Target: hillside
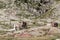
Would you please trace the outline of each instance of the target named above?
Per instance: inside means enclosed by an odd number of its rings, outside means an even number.
[[[45,40],[45,36],[46,38],[46,40],[49,40],[49,38],[50,37],[52,38],[50,40],[54,40],[57,38],[60,38],[60,30],[59,32],[60,28],[60,0],[0,0],[0,36],[2,36],[2,38],[4,37],[6,40],[10,39],[15,40],[19,40],[19,36],[21,38],[21,34],[22,32],[22,37],[26,34],[28,36],[27,40],[29,39],[30,40],[29,37],[31,37],[31,40],[35,40],[35,37],[38,38],[36,40],[41,40],[39,39],[44,40]],[[15,26],[20,23],[22,22],[25,21],[27,23],[28,29],[17,30],[17,32],[14,28],[14,26]],[[58,23],[58,28],[52,27],[51,26],[50,24],[49,26],[50,22],[52,22],[53,21]],[[24,39],[20,39],[22,40],[26,39],[24,37]],[[32,34],[32,38],[31,36]],[[6,35],[6,39],[5,37]],[[4,39],[1,39],[3,40],[4,40]],[[53,32],[50,32],[51,31]],[[50,34],[52,35],[49,35]]]

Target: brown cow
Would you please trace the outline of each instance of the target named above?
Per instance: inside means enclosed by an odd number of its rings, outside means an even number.
[[[56,22],[51,22],[51,25],[54,27],[58,27],[58,23]]]
[[[22,24],[22,28],[27,29],[27,23],[23,21]]]

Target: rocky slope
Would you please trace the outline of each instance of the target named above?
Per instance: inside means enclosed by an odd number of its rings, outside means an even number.
[[[14,23],[15,24],[19,22],[20,21],[24,21],[24,20],[29,22],[33,21],[32,22],[36,21],[36,18],[38,22],[40,19],[40,15],[41,17],[43,13],[44,15],[51,7],[53,3],[54,5],[54,1],[52,0],[43,0],[45,1],[41,0],[23,0],[25,1],[21,0],[0,0],[0,24],[7,25],[5,24],[9,24],[6,26],[11,25],[12,27]],[[33,2],[34,2],[34,3],[33,4]],[[37,24],[37,23],[36,22],[36,24]]]
[[[39,37],[40,38],[40,37],[44,37],[49,39],[50,37],[55,37],[55,36],[57,37],[60,38],[60,29],[59,28],[51,27],[50,23],[51,21],[55,21],[59,23],[59,27],[60,27],[60,1],[59,0],[57,1],[57,0],[0,0],[0,33],[1,35],[0,36],[4,36],[5,37],[5,36],[11,36],[15,38],[15,37],[19,37],[20,38],[20,37],[32,37],[32,38],[35,37],[36,38],[36,37]],[[15,31],[13,27],[14,27],[14,23],[15,25],[18,24],[19,22],[26,21],[28,24],[27,24],[28,25],[29,29],[18,30],[18,31]],[[4,35],[1,34],[4,34]],[[45,36],[48,36],[48,37]],[[30,28],[30,27],[32,27]],[[47,24],[47,25],[46,25]],[[13,30],[13,31],[12,30]],[[49,37],[49,38],[48,37]],[[43,39],[43,38],[42,39]]]
[[[13,25],[19,23],[19,21],[26,21],[27,22],[29,27],[30,27],[34,26],[33,27],[37,26],[35,27],[44,25],[48,22],[54,20],[60,23],[59,20],[60,20],[59,17],[60,13],[58,12],[60,12],[59,5],[60,5],[59,1],[57,2],[54,0],[43,0],[45,1],[41,0],[23,0],[25,1],[21,0],[0,0],[0,27],[6,28],[10,29],[8,28],[13,28]],[[34,3],[33,4],[33,2],[34,2]],[[57,15],[57,13],[58,13],[58,14]],[[42,18],[43,18],[43,19],[42,20]],[[57,18],[57,19],[56,20],[56,18]],[[48,20],[47,21],[47,19],[48,19]],[[35,23],[35,24],[34,25],[34,23]]]

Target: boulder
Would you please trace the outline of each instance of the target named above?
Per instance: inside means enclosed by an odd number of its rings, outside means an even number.
[[[60,33],[60,29],[59,29],[55,27],[51,27],[48,33],[49,35],[53,35],[59,33]]]

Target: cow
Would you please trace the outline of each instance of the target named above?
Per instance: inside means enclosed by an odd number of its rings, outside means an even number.
[[[23,29],[27,29],[27,23],[23,21],[22,23],[22,27]]]
[[[51,25],[54,27],[58,27],[58,23],[56,22],[51,22]]]

